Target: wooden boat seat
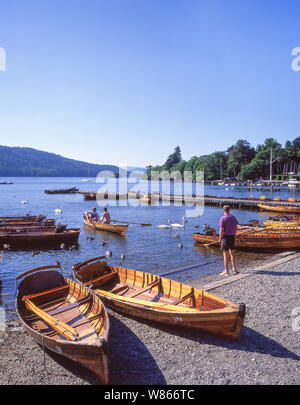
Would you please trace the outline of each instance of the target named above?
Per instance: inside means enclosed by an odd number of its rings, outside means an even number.
[[[192,291],[181,298],[176,300],[176,301],[172,303],[173,305],[177,305],[181,303],[190,298],[194,298],[194,289],[192,289]]]
[[[114,271],[107,273],[101,276],[84,283],[84,285],[86,285],[92,288],[92,286],[93,288],[96,284],[97,286],[102,285],[115,278],[118,273],[117,270],[114,270]]]
[[[126,297],[130,298],[133,298],[147,291],[160,284],[160,279],[156,279],[155,281],[149,284],[140,290],[131,294]]]
[[[65,291],[63,290],[69,289],[69,285],[62,285],[64,286],[55,287],[48,290],[46,290],[32,294],[25,295],[22,297],[22,301],[24,301],[39,297],[56,292]]]
[[[82,282],[94,281],[96,279],[103,275],[111,272],[111,268],[106,264],[108,263],[99,260],[95,262],[87,264],[87,265],[81,267],[80,269],[76,270],[76,277]]]

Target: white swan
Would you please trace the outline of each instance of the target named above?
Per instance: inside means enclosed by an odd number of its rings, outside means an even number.
[[[186,218],[182,217],[182,224],[174,223],[173,225],[171,222],[171,227],[174,228],[184,228],[185,224],[185,219]]]
[[[170,228],[171,226],[171,221],[169,218],[168,223],[168,225],[162,224],[163,225],[158,225],[157,228],[164,229]]]
[[[20,203],[24,204],[28,204],[28,201],[26,200],[24,200]]]

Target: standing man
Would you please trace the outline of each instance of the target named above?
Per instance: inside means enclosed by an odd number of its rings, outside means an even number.
[[[224,215],[220,218],[219,225],[220,229],[219,234],[219,241],[221,248],[223,252],[224,261],[224,265],[225,269],[220,275],[229,275],[229,270],[228,268],[229,260],[228,251],[230,256],[233,269],[233,274],[238,274],[238,271],[236,270],[234,250],[235,237],[237,228],[238,222],[236,218],[230,214],[230,208],[227,204],[223,208]]]

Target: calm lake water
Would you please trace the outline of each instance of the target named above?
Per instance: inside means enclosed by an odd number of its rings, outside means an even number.
[[[144,270],[144,271],[162,273],[181,267],[199,263],[201,266],[166,276],[177,280],[187,282],[206,275],[220,272],[223,266],[220,250],[214,247],[208,248],[197,245],[192,238],[192,232],[201,231],[204,223],[216,228],[223,211],[219,208],[206,206],[201,217],[186,217],[185,229],[157,229],[158,224],[167,224],[169,218],[174,223],[182,223],[182,217],[186,215],[186,207],[174,205],[166,206],[159,205],[155,206],[140,205],[138,200],[120,201],[120,206],[111,206],[109,201],[104,201],[97,209],[101,212],[103,206],[107,206],[112,219],[132,222],[149,223],[153,226],[142,227],[138,225],[130,225],[124,238],[105,232],[95,232],[84,227],[82,220],[83,212],[97,205],[97,201],[84,201],[82,194],[58,195],[46,195],[44,189],[53,189],[77,187],[82,191],[97,191],[101,185],[103,191],[115,191],[115,182],[109,181],[104,187],[94,179],[90,182],[82,182],[80,178],[5,178],[15,183],[11,185],[0,185],[0,216],[26,215],[29,211],[31,215],[44,214],[49,218],[56,218],[58,222],[65,224],[69,227],[80,227],[79,247],[75,250],[43,251],[33,257],[32,251],[1,252],[2,260],[0,264],[0,306],[6,305],[11,309],[14,305],[15,276],[34,267],[55,264],[57,260],[61,262],[63,269],[67,272],[72,272],[72,264],[105,254],[107,250],[112,251],[112,256],[106,259],[109,264]],[[265,195],[269,196],[269,192],[248,191],[246,187],[229,188],[227,191],[224,186],[205,185],[204,193],[212,195],[242,197]],[[266,217],[258,212],[232,209],[232,214],[236,216],[241,224],[251,219],[262,220]],[[254,259],[264,259],[264,254],[237,252],[237,263],[250,266]],[[134,191],[150,191],[148,182],[142,181],[138,184],[131,183],[128,187],[128,191],[134,187]],[[170,192],[181,194],[183,183],[173,183]],[[284,199],[292,195],[286,191],[272,193]],[[154,192],[162,188],[159,182],[151,185]],[[195,184],[187,184],[186,188],[195,191]],[[126,191],[124,184],[120,184],[119,191]],[[54,214],[57,208],[63,209],[61,214]],[[86,238],[92,235],[96,238],[91,241]],[[106,241],[106,246],[101,246],[101,241]],[[166,183],[162,191],[167,192]],[[22,204],[22,200],[27,200],[28,204]],[[182,243],[183,247],[179,248],[178,243]],[[123,252],[125,259],[120,260]],[[175,233],[181,237],[174,238]]]

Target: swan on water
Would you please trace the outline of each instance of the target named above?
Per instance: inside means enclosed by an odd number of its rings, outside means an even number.
[[[158,225],[157,228],[164,229],[172,227],[171,226],[171,221],[172,220],[168,219],[168,225],[162,224],[163,225]]]
[[[185,218],[183,215],[182,220],[182,224],[174,223],[175,224],[171,223],[171,227],[174,228],[184,228],[185,224]]]

